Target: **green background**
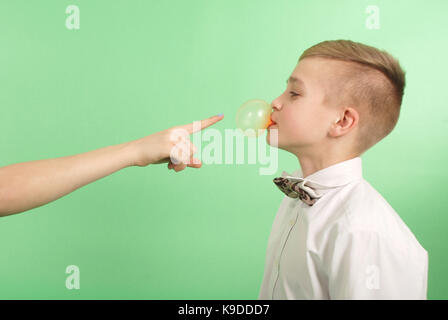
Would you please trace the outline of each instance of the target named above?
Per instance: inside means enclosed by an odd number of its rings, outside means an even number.
[[[398,58],[407,73],[407,84],[399,122],[391,134],[363,155],[363,175],[386,199],[399,214],[429,254],[428,299],[448,299],[447,206],[448,117],[446,81],[447,23],[448,1],[211,1],[188,1],[46,0],[36,1],[0,0],[0,166],[26,161],[69,155],[135,139],[166,128],[223,113],[226,117],[214,127],[220,130],[234,128],[236,110],[241,103],[254,97],[271,101],[280,94],[301,53],[307,48],[324,40],[348,39],[385,49]],[[0,299],[256,299],[261,285],[267,241],[276,211],[283,196],[272,183],[273,176],[258,175],[259,165],[235,165],[205,165],[199,170],[191,169],[178,173],[167,170],[166,165],[128,168],[96,182],[45,206],[21,214],[0,219]],[[67,290],[65,268],[72,264],[80,266],[81,290]],[[80,30],[69,30],[65,27],[66,7],[74,3],[80,7]],[[380,10],[380,30],[370,30],[365,27],[367,5],[377,5]],[[278,173],[297,170],[299,163],[293,155],[280,151]]]

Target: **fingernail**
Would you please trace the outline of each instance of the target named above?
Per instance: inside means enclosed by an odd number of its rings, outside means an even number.
[[[216,116],[222,116],[224,114],[222,113],[221,113]]]

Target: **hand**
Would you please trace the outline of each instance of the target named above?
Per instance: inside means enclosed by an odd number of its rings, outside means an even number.
[[[132,142],[135,147],[135,159],[134,164],[138,166],[146,166],[150,164],[168,163],[168,169],[173,169],[177,172],[183,170],[187,167],[200,168],[202,164],[199,159],[194,158],[193,155],[196,151],[196,148],[189,139],[189,135],[210,126],[223,119],[223,115],[215,116],[202,120],[199,128],[194,128],[192,123],[180,126],[176,126],[139,139]],[[178,156],[173,148],[178,148],[182,145],[185,149],[184,157]]]

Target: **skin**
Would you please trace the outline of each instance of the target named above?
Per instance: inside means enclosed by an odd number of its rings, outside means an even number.
[[[167,129],[136,140],[117,145],[110,146],[80,154],[64,157],[19,163],[0,168],[0,216],[4,216],[19,213],[45,204],[55,200],[83,186],[127,167],[134,166],[143,167],[152,164],[168,163],[168,168],[178,172],[183,170],[187,167],[200,168],[203,164],[197,159],[192,157],[197,148],[189,141],[189,135],[195,132],[208,127],[223,119],[223,115],[202,119],[200,127],[194,129],[192,123]],[[171,155],[171,151],[178,142],[184,143],[189,151],[186,158],[177,158]]]
[[[278,147],[294,154],[298,159],[304,178],[331,165],[359,156],[360,155],[352,150],[359,128],[359,113],[353,108],[346,106],[338,101],[338,76],[342,75],[349,62],[345,62],[317,57],[309,57],[300,61],[292,72],[285,91],[272,102],[273,111],[270,118],[277,124],[270,125],[266,140],[270,145],[270,130],[278,129]],[[301,79],[303,83],[291,80],[291,78]]]

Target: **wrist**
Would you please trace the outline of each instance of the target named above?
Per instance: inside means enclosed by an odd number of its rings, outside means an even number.
[[[125,167],[136,166],[140,165],[139,164],[138,140],[134,140],[134,141],[127,142],[122,144],[121,147],[121,152],[123,155],[123,160]]]

